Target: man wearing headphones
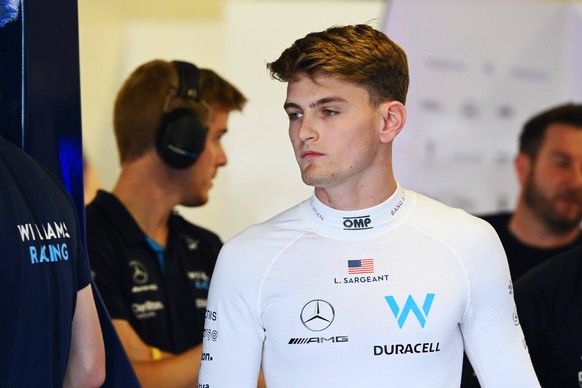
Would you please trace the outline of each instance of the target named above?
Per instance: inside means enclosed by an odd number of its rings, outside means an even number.
[[[238,89],[211,70],[199,68],[188,62],[154,60],[138,67],[125,82],[118,93],[114,110],[114,127],[121,165],[121,173],[111,193],[99,191],[95,199],[87,208],[87,235],[89,255],[96,283],[122,343],[143,386],[196,386],[201,352],[208,286],[218,252],[222,245],[220,238],[212,232],[190,223],[175,212],[175,205],[200,206],[208,202],[208,193],[218,169],[228,163],[220,139],[227,131],[227,121],[231,110],[241,111],[247,99]]]

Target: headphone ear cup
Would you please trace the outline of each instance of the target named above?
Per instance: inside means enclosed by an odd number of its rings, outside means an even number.
[[[204,149],[208,128],[202,124],[195,113],[191,109],[185,108],[179,108],[163,114],[161,123],[156,142],[156,148],[159,156],[165,163],[174,168],[183,169],[192,166],[197,160]]]

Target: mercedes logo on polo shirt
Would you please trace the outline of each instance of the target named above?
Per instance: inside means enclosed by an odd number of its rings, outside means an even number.
[[[335,311],[332,305],[325,301],[320,299],[316,299],[307,303],[303,308],[300,315],[301,321],[306,328],[312,331],[322,331],[329,327],[333,322],[335,315]]]
[[[134,260],[129,262],[129,265],[131,269],[132,273],[132,278],[135,284],[142,284],[146,283],[148,279],[148,275],[145,266],[140,262],[136,260]]]

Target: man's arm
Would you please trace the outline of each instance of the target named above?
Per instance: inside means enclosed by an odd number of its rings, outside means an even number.
[[[105,379],[105,353],[103,339],[101,333],[101,329],[92,291],[91,284],[78,291],[75,311],[72,324],[72,334],[70,351],[64,383],[64,387],[98,387],[102,385]]]
[[[205,329],[217,334],[217,338],[205,336],[203,340],[203,358],[200,371],[200,385],[214,387],[254,388],[264,380],[260,375],[265,332],[260,320],[257,292],[263,272],[255,266],[249,266],[247,261],[240,258],[251,254],[233,244],[226,243],[220,254],[210,284]]]
[[[197,384],[199,367],[202,355],[202,345],[197,346],[179,355],[175,355],[165,352],[161,352],[162,359],[157,361],[152,359],[152,350],[139,337],[126,320],[114,319],[113,323],[115,327],[137,375],[143,387],[154,387],[162,384],[166,387],[179,387],[190,386]],[[259,376],[257,387],[262,388],[266,387],[262,373]]]
[[[168,388],[177,387],[195,386],[197,383],[201,357],[201,352],[202,346],[199,345],[183,353],[176,355],[162,351],[160,360],[153,360],[152,348],[147,345],[143,341],[127,321],[119,319],[113,319],[112,321],[126,352],[143,387],[156,387],[163,386]]]
[[[524,336],[517,315],[510,274],[504,249],[495,232],[488,224],[481,224],[481,230],[467,226],[462,236],[464,247],[458,248],[465,257],[465,271],[467,275],[470,292],[469,306],[465,313],[464,320],[461,324],[466,353],[480,382],[481,386],[494,387],[518,386],[523,387],[540,387],[525,345]]]

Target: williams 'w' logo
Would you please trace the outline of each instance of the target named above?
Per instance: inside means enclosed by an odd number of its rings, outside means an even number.
[[[402,328],[408,317],[411,312],[415,315],[422,328],[424,328],[435,294],[429,293],[426,296],[421,310],[411,295],[408,295],[404,307],[400,308],[393,296],[384,296],[394,316],[397,320],[399,327]]]

